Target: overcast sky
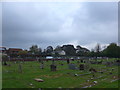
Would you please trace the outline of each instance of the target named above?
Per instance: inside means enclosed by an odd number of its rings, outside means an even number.
[[[80,45],[86,47],[91,50],[97,44],[95,43],[99,43],[103,46],[113,42],[117,43],[118,41],[118,3],[116,2],[78,2],[74,3],[68,2],[57,2],[59,3],[51,2],[35,2],[37,3],[29,2],[11,2],[9,3],[7,2],[2,4],[2,27],[3,33],[2,31],[3,39],[3,46],[5,46],[9,48],[12,47],[27,49],[31,46],[35,44],[42,48],[45,48],[50,45],[54,47],[58,45],[71,44],[75,45],[73,46]]]

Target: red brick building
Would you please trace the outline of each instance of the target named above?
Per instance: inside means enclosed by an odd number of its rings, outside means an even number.
[[[22,49],[18,48],[9,48],[7,52],[9,54],[16,54],[20,51],[22,51]]]

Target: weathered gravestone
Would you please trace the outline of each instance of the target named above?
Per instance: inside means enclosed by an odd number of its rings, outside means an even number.
[[[44,69],[44,63],[41,63],[40,68],[43,69]]]
[[[71,64],[68,65],[69,69],[75,70],[76,69],[77,69],[76,65],[71,63]]]
[[[38,61],[41,63],[41,59],[39,57]]]
[[[84,70],[85,69],[85,65],[84,64],[80,64],[79,66],[79,70]]]
[[[86,63],[85,65],[85,69],[88,70],[90,67],[89,63]]]
[[[86,63],[85,59],[83,62],[84,63]]]
[[[68,60],[67,58],[67,64],[71,63],[70,62],[69,58]]]
[[[51,71],[56,71],[57,66],[53,64],[50,65]]]
[[[83,63],[83,60],[81,60],[81,63]]]
[[[20,64],[19,63],[18,70],[21,74],[22,72],[22,65]]]

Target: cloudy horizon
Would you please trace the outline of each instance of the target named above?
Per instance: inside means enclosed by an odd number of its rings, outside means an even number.
[[[54,48],[58,45],[72,44],[75,48],[78,45],[85,47],[89,49],[93,49],[97,43],[101,44],[101,46],[104,46],[109,44],[113,42],[116,43],[118,42],[118,3],[116,2],[77,2],[73,3],[69,2],[61,2],[57,3],[53,2],[6,2],[2,4],[2,42],[3,46],[10,47],[15,47],[20,48],[27,49],[31,46],[36,44],[43,49],[44,49],[48,46],[53,46]]]

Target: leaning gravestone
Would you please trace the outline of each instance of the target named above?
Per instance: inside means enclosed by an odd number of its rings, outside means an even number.
[[[76,65],[74,64],[70,64],[68,65],[69,69],[75,70],[76,69],[77,69]]]
[[[85,67],[84,64],[80,64],[79,66],[79,70],[84,70]]]

